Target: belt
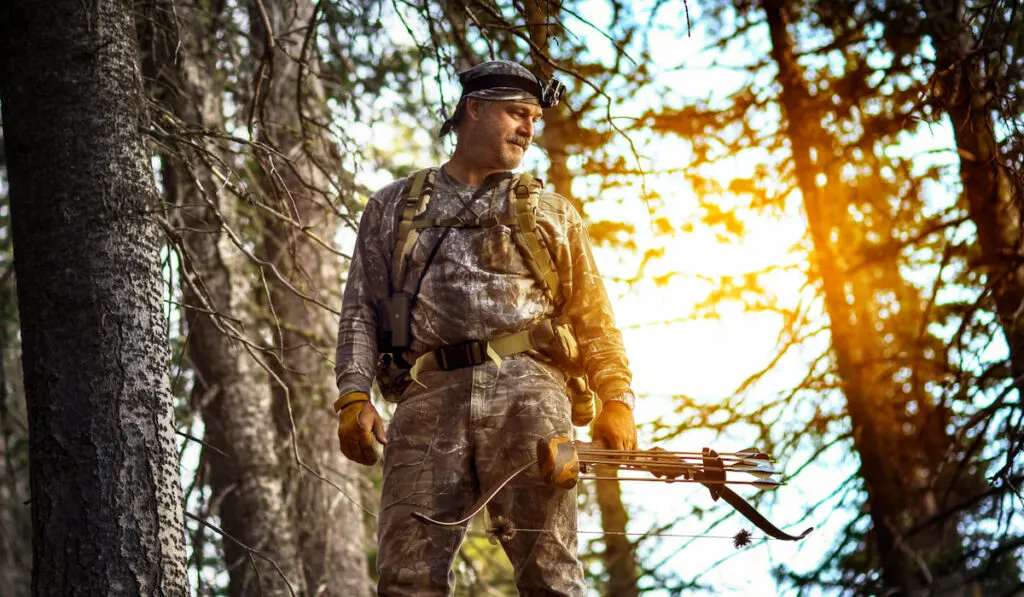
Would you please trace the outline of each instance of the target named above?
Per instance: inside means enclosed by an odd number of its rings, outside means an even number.
[[[535,350],[530,338],[529,329],[488,340],[474,340],[443,346],[429,352],[424,353],[413,359],[406,359],[413,363],[410,373],[413,380],[423,385],[416,377],[420,372],[438,370],[450,371],[461,368],[476,366],[491,361],[500,367],[504,357]]]

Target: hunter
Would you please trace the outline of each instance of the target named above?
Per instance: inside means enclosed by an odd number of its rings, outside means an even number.
[[[378,529],[378,595],[392,597],[454,595],[453,562],[465,534],[465,525],[454,529],[424,524],[410,515],[419,510],[437,518],[459,519],[489,487],[535,457],[537,440],[572,436],[574,425],[586,425],[595,415],[594,392],[601,406],[592,427],[593,439],[616,449],[636,449],[633,395],[627,358],[581,217],[564,197],[548,191],[532,175],[514,172],[530,145],[544,108],[556,107],[565,88],[557,79],[542,80],[518,63],[492,60],[459,73],[462,94],[453,115],[442,126],[440,135],[457,134],[455,149],[445,165],[421,170],[382,188],[371,197],[362,216],[344,294],[336,357],[338,432],[342,452],[350,459],[369,466],[378,461],[374,441],[383,445],[383,480]],[[584,573],[576,554],[576,492],[550,487],[533,471],[517,477],[487,505],[492,517],[503,517],[524,530],[501,542],[514,567],[516,584],[521,596],[584,596]],[[387,429],[369,396],[375,378],[383,399],[397,404]]]

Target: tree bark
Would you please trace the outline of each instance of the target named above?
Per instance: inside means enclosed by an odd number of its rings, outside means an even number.
[[[21,377],[20,343],[18,339],[18,322],[14,278],[7,269],[8,275],[0,277],[0,587],[4,587],[5,597],[29,597],[31,585],[32,551],[31,539],[32,531],[31,509],[25,504],[29,498],[27,407]],[[6,250],[2,260],[9,264],[13,260]],[[2,197],[2,204],[7,205],[6,197]]]
[[[159,264],[160,234],[150,215],[157,207],[153,176],[140,129],[145,116],[131,1],[104,0],[88,3],[60,0],[43,3],[25,1],[8,3],[0,17],[4,59],[0,78],[22,331],[24,380],[29,409],[33,542],[33,595],[187,595],[184,530],[167,368],[168,356]]]
[[[559,106],[545,111],[543,134],[536,138],[536,142],[547,154],[549,162],[547,174],[547,181],[557,193],[568,199],[580,213],[584,213],[582,202],[575,197],[572,191],[573,175],[569,168],[568,161],[572,139],[578,138],[579,129],[573,115],[569,111],[567,103],[562,102]],[[556,73],[550,60],[549,47],[550,28],[562,28],[560,17],[561,2],[541,2],[537,0],[528,0],[524,3],[529,36],[532,43],[531,54],[535,70],[545,79],[549,79]]]
[[[201,461],[209,466],[211,500],[224,532],[266,557],[252,557],[247,549],[229,538],[223,541],[229,596],[240,597],[259,594],[271,597],[303,592],[297,549],[286,500],[268,375],[258,361],[260,340],[249,336],[256,329],[253,296],[258,293],[251,260],[230,240],[228,229],[239,234],[239,206],[235,195],[218,180],[213,168],[230,162],[204,137],[185,139],[181,131],[172,132],[171,151],[162,152],[163,180],[167,203],[178,207],[174,213],[183,251],[182,288],[187,323],[187,355],[195,373],[192,404],[199,409],[205,426],[205,447]],[[216,23],[220,20],[203,5],[188,1],[172,7],[162,1],[156,3],[149,45],[153,53],[151,67],[154,95],[188,130],[224,130],[222,106],[225,90],[217,87]]]
[[[357,503],[364,483],[363,469],[340,454],[336,432],[338,422],[332,406],[337,393],[330,356],[334,354],[337,315],[324,306],[340,305],[341,258],[331,249],[339,220],[336,211],[348,209],[337,179],[342,170],[336,147],[321,127],[330,117],[321,85],[309,72],[316,67],[315,31],[306,36],[316,17],[314,4],[308,0],[263,0],[262,7],[251,5],[253,54],[264,61],[257,66],[255,107],[260,140],[279,151],[279,155],[261,154],[261,198],[269,208],[261,210],[264,258],[275,266],[285,280],[268,275],[272,328],[275,342],[277,383],[273,383],[275,417],[285,454],[294,464],[296,457],[316,473],[293,465],[287,492],[308,594],[328,597],[365,596],[370,590],[363,511]],[[297,454],[291,449],[293,433]],[[272,34],[275,47],[267,47]]]

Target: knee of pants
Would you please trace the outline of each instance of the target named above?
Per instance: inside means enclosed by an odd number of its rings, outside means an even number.
[[[465,527],[449,529],[425,524],[413,518],[411,512],[419,508],[407,506],[395,506],[382,509],[378,523],[378,553],[377,557],[378,585],[378,594],[396,597],[413,596],[446,596],[454,593],[455,576],[451,568],[465,532]]]

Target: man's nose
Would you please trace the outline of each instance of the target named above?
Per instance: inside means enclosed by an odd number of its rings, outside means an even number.
[[[531,140],[534,134],[535,126],[534,122],[531,120],[527,120],[521,122],[517,130],[517,134]]]

